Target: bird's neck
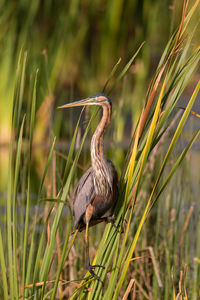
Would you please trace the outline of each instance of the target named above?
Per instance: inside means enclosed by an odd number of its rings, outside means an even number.
[[[104,195],[106,196],[109,189],[112,189],[112,184],[110,181],[110,177],[107,159],[106,158],[104,154],[103,147],[103,142],[105,131],[107,127],[110,123],[111,115],[111,106],[108,104],[106,104],[102,106],[103,112],[103,114],[100,122],[92,138],[91,145],[91,157],[92,165],[94,173],[94,182],[95,190],[96,194]]]

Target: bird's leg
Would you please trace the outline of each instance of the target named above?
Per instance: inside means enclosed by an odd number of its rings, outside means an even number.
[[[100,265],[92,265],[90,264],[89,253],[89,237],[88,233],[89,227],[89,222],[91,218],[93,213],[94,208],[91,204],[87,207],[85,215],[86,219],[86,229],[85,234],[86,252],[86,258],[87,268],[90,273],[92,276],[103,284],[103,283],[100,278],[100,277],[97,276],[93,270],[93,269],[97,267],[101,267],[104,268],[104,266]]]

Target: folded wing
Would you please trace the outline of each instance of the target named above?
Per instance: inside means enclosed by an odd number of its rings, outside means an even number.
[[[79,224],[84,224],[83,217],[87,207],[92,201],[95,195],[94,185],[93,180],[93,171],[92,167],[86,171],[80,179],[76,188],[74,201],[73,208],[74,222],[74,226],[75,230],[77,228]]]

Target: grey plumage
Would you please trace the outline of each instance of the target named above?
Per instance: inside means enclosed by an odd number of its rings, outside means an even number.
[[[96,219],[107,216],[111,216],[117,199],[118,191],[117,187],[116,182],[118,182],[117,173],[112,172],[115,170],[112,162],[108,160],[107,163],[109,170],[111,174],[112,189],[112,193],[105,200],[105,197],[101,195],[96,195],[94,185],[94,178],[95,174],[92,167],[87,170],[80,179],[77,185],[75,192],[73,207],[74,223],[74,228],[77,229],[78,225],[85,226],[85,218],[84,214],[89,204],[94,204],[96,214],[94,214],[93,219]]]

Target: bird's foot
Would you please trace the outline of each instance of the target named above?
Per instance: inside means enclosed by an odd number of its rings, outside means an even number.
[[[110,222],[116,230],[118,233],[119,231],[119,224],[117,227],[115,224],[116,218],[113,216],[108,216],[107,218],[106,216],[106,220],[109,224]]]
[[[97,280],[101,282],[103,286],[103,281],[101,280],[99,276],[96,276],[98,275],[94,272],[93,268],[94,269],[98,267],[99,268],[103,268],[104,270],[105,267],[101,265],[90,265],[90,263],[87,267],[88,270],[92,276],[93,277]]]
[[[106,268],[102,265],[97,265],[99,264],[95,265],[90,265],[89,267],[93,269],[97,267],[105,269]]]

